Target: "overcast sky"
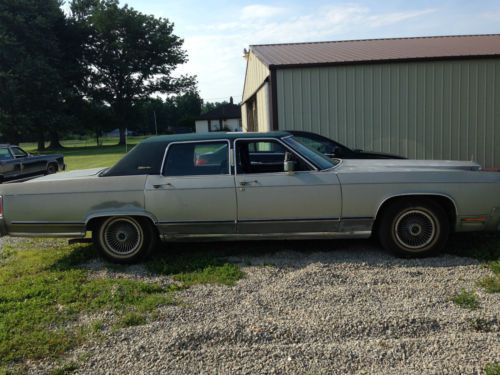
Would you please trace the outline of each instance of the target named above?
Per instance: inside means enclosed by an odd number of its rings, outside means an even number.
[[[429,1],[425,0],[365,1],[344,2],[316,0],[300,1],[295,0],[255,2],[250,1],[194,0],[120,0],[141,12],[167,18],[175,23],[175,33],[184,39],[190,60],[179,71],[197,75],[200,94],[206,101],[221,101],[233,96],[236,102],[241,99],[245,68],[245,61],[242,56],[243,49],[253,44],[394,37],[470,34],[500,33],[500,0]]]

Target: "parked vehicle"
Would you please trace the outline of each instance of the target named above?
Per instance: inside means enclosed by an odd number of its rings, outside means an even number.
[[[269,133],[224,133],[190,134],[154,137],[142,142],[111,168],[74,171],[37,178],[21,184],[0,186],[2,214],[0,229],[2,235],[21,236],[54,236],[83,238],[87,231],[92,231],[94,242],[104,256],[115,262],[134,262],[147,255],[159,238],[165,241],[215,239],[367,238],[375,233],[385,248],[406,256],[424,256],[440,250],[446,242],[449,233],[455,231],[500,231],[500,173],[481,171],[480,166],[472,162],[399,160],[349,160],[331,159],[299,142],[295,137],[285,132]],[[197,154],[222,151],[225,156],[217,163],[197,163]]]
[[[4,144],[0,146],[0,183],[3,182],[22,179],[38,175],[52,174],[61,171],[65,170],[64,156],[60,154],[38,155],[32,155],[17,146],[13,145]]]
[[[310,147],[322,153],[331,158],[352,159],[406,159],[405,157],[394,154],[371,151],[366,151],[358,149],[353,150],[331,139],[315,133],[304,131],[288,130],[289,133],[294,135],[296,139]]]

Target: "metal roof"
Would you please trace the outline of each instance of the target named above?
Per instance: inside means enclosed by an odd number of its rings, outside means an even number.
[[[490,34],[488,35],[470,35],[400,38],[342,41],[256,45],[250,46],[252,52],[268,67],[291,67],[309,65],[330,65],[369,62],[382,62],[387,61],[466,58],[500,56],[500,34]]]

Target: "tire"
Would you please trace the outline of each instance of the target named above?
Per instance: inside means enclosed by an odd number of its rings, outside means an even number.
[[[58,167],[54,164],[50,164],[47,166],[46,175],[57,173],[56,172],[58,171]]]
[[[148,219],[128,216],[108,217],[101,222],[93,232],[93,241],[102,256],[112,262],[125,264],[137,262],[146,258],[155,246],[158,238],[156,231]]]
[[[384,248],[402,257],[422,257],[432,255],[438,253],[445,245],[449,236],[450,226],[446,213],[442,207],[430,200],[420,199],[422,200],[398,201],[392,204],[384,210],[378,230],[379,240]]]

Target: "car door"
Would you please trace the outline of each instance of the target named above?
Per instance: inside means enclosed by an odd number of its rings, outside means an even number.
[[[11,146],[11,150],[17,161],[21,162],[21,169],[23,175],[29,175],[40,174],[46,171],[46,161],[42,157],[32,156],[23,150],[19,147],[15,146]]]
[[[156,216],[161,234],[172,237],[189,235],[193,236],[206,235],[234,234],[236,229],[236,196],[234,180],[229,163],[230,146],[229,140],[176,142],[169,144],[165,153],[161,175],[151,175],[147,177],[145,196],[146,209]],[[218,153],[219,157],[211,163],[200,163],[200,156],[214,151]],[[225,147],[225,153],[221,152],[221,147]]]
[[[235,143],[236,173],[235,177],[238,208],[238,233],[244,234],[295,233],[307,233],[334,232],[338,231],[341,212],[341,192],[339,180],[336,174],[332,172],[319,171],[313,165],[280,141],[275,139],[237,139]],[[270,163],[262,162],[263,158],[258,156],[259,152],[266,154],[281,154],[279,164],[275,158]],[[284,171],[284,159],[293,160],[296,164],[296,169],[292,174]]]

